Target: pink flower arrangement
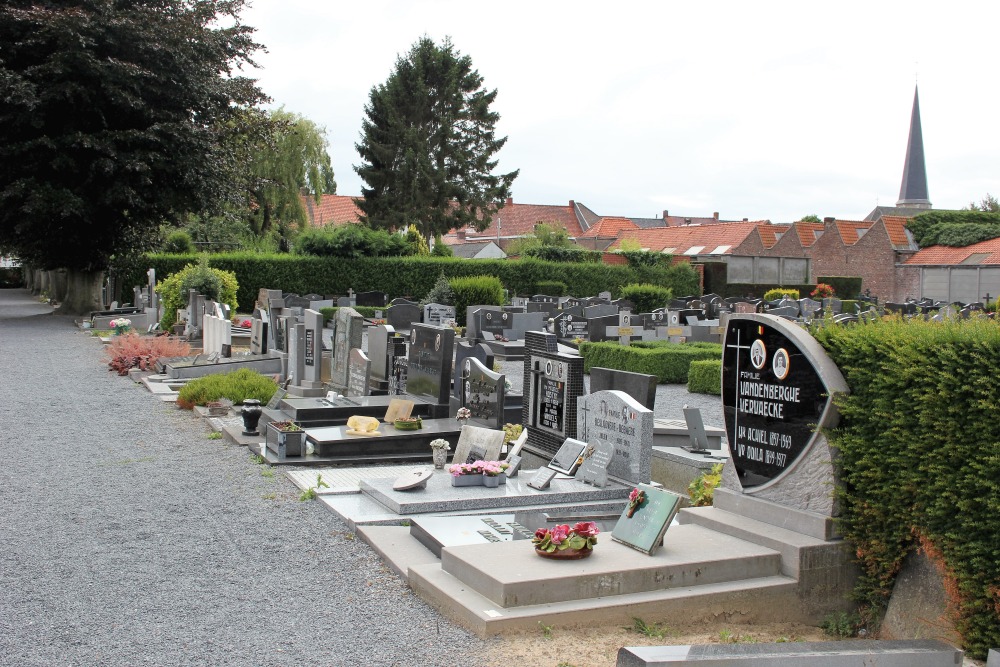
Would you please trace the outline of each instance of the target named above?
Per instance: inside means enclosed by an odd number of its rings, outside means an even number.
[[[478,460],[471,463],[452,464],[449,468],[449,472],[452,476],[457,477],[464,475],[478,475],[497,476],[506,471],[509,466],[507,462]]]
[[[635,487],[630,493],[629,498],[627,517],[631,518],[641,505],[646,499],[645,492]]]
[[[596,523],[589,521],[577,522],[572,528],[567,524],[557,525],[550,529],[541,528],[537,529],[534,536],[531,540],[536,549],[550,553],[559,550],[573,549],[578,550],[592,549],[597,542],[597,536],[600,531]]]

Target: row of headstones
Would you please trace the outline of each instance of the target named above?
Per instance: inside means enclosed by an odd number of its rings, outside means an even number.
[[[901,303],[885,302],[884,307],[885,313],[896,313],[907,317],[922,316],[933,321],[939,321],[958,318],[965,319],[985,312],[985,304],[981,302],[974,302],[970,303],[935,301],[926,298],[919,300],[911,300]]]

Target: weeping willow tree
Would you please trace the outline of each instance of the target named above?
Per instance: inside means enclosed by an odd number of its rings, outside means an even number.
[[[284,250],[293,233],[305,225],[307,217],[301,195],[304,191],[318,202],[323,194],[336,194],[336,185],[329,155],[325,128],[298,114],[286,111],[283,107],[271,112],[273,132],[261,141],[251,157],[249,195],[249,220],[252,231],[260,235],[276,234]]]

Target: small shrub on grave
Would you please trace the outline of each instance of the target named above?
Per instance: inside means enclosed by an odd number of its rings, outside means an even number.
[[[465,326],[466,311],[468,306],[475,305],[493,305],[502,306],[504,302],[504,286],[498,278],[491,276],[471,276],[473,277],[454,278],[448,281],[454,295],[454,304],[458,326]]]
[[[762,298],[766,301],[770,301],[779,300],[785,298],[796,300],[800,298],[798,289],[784,288],[778,288],[767,290]]]
[[[723,463],[719,463],[712,466],[710,470],[703,473],[689,484],[688,490],[692,506],[698,507],[703,506],[712,506],[714,499],[714,490],[720,485],[723,467]]]
[[[138,368],[142,370],[154,370],[156,360],[162,357],[187,356],[190,352],[190,347],[187,343],[165,336],[141,336],[134,333],[114,337],[110,344],[104,348],[104,353],[108,360],[109,369],[114,371],[121,376],[127,375],[129,370],[133,368]]]
[[[631,301],[636,307],[635,313],[647,313],[659,308],[665,308],[673,297],[672,289],[651,284],[642,284],[634,283],[625,286],[620,290],[619,297]]]
[[[235,273],[209,267],[204,259],[198,264],[188,264],[182,269],[174,273],[158,283],[157,290],[163,302],[164,313],[159,326],[164,331],[169,331],[176,321],[176,310],[187,306],[189,289],[195,289],[205,296],[214,298],[228,304],[233,312],[237,312],[237,298],[238,284]]]
[[[444,305],[453,305],[455,296],[448,279],[442,271],[436,282],[429,292],[420,301],[421,308],[431,303],[436,303]]]
[[[693,360],[689,366],[688,379],[688,393],[708,394],[721,396],[721,359],[717,360]]]
[[[834,291],[837,296],[841,298],[847,297],[852,298],[860,294],[863,280],[858,276],[817,276],[817,283],[823,283],[829,285]]]
[[[550,296],[565,296],[567,293],[568,287],[565,282],[549,280],[541,280],[536,283],[535,290],[536,293]]]
[[[579,344],[579,352],[585,363],[585,372],[589,372],[592,367],[601,367],[653,375],[657,377],[659,383],[683,384],[688,382],[688,375],[691,362],[706,359],[721,359],[722,348],[720,344],[708,343],[673,343],[666,341],[654,341],[624,346],[616,342],[587,342]]]
[[[277,384],[274,380],[255,371],[246,368],[225,374],[214,374],[192,380],[180,389],[177,402],[180,407],[190,410],[195,405],[204,405],[210,401],[226,398],[235,403],[241,403],[247,399],[256,399],[265,405],[277,388]]]

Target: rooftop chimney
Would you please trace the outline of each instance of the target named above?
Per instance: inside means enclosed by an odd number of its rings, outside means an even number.
[[[713,215],[713,219],[717,221],[719,220],[719,212],[714,212]]]
[[[513,200],[512,197],[507,197],[505,203],[506,206],[509,206],[513,204]]]
[[[824,224],[832,224],[836,221],[836,217],[824,217],[823,220]]]

